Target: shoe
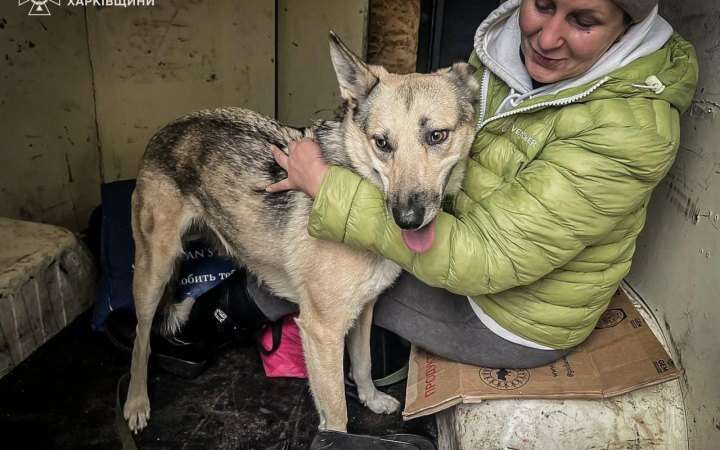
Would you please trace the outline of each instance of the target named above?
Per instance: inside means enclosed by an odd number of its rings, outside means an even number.
[[[429,439],[423,436],[406,433],[399,433],[397,434],[384,435],[383,439],[408,443],[416,446],[420,450],[437,450],[435,444]]]
[[[160,368],[183,378],[190,379],[197,377],[208,365],[211,353],[207,340],[185,337],[181,332],[176,336],[166,337],[153,328],[151,332],[151,358]],[[112,344],[123,352],[131,353],[134,344],[136,332],[136,319],[134,313],[126,311],[115,311],[107,319],[105,332]]]
[[[233,344],[246,343],[254,345],[256,340],[256,334],[262,327],[270,322],[258,308],[246,289],[247,271],[242,267],[221,284],[198,298],[193,306],[189,319],[180,332],[173,336],[163,336],[154,323],[151,335],[151,358],[160,368],[183,378],[191,379],[197,377],[206,367],[218,350]],[[126,352],[131,352],[134,344],[135,336],[136,318],[133,312],[117,310],[111,313],[107,320],[105,332],[114,346]]]
[[[248,293],[246,287],[247,273],[244,268],[238,269],[219,286],[200,297],[193,308],[188,324],[189,331],[197,335],[207,337],[216,350],[231,344],[242,344],[255,345],[258,333],[263,327],[271,323],[267,317],[262,313]]]
[[[248,271],[244,268],[240,268],[235,271],[226,281],[223,285],[223,292],[218,301],[219,307],[225,311],[239,329],[255,332],[271,322],[262,312],[248,292],[247,288],[248,276]]]
[[[320,431],[314,438],[310,446],[310,450],[336,449],[351,450],[436,450],[435,445],[428,439],[418,435],[406,434],[396,434],[378,437],[373,436],[344,433],[333,431]]]

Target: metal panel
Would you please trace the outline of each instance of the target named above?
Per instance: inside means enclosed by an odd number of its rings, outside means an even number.
[[[274,115],[275,71],[274,65],[275,3],[267,0],[247,0],[240,2],[230,0],[156,1],[154,7],[88,9],[88,32],[94,73],[100,143],[102,150],[104,182],[134,177],[147,141],[158,128],[180,115],[200,109],[227,105],[246,107],[268,115]]]
[[[697,449],[717,448],[720,435],[720,384],[717,380],[717,372],[720,367],[720,328],[718,322],[720,315],[720,153],[720,80],[717,76],[720,59],[720,3],[716,1],[688,0],[681,2],[664,2],[663,14],[680,33],[694,44],[700,61],[700,84],[690,111],[683,116],[681,147],[675,164],[668,176],[656,190],[649,210],[646,227],[638,242],[637,250],[629,282],[662,319],[678,352],[676,360],[686,370],[682,384],[687,408],[690,448]]]
[[[294,125],[306,125],[318,118],[332,118],[340,102],[336,78],[329,58],[328,32],[333,29],[351,49],[361,56],[365,56],[368,7],[368,0],[347,0],[336,2],[330,2],[319,0],[278,0],[278,35],[277,39],[278,53],[278,103],[277,112],[279,120]]]
[[[0,93],[0,132],[4,138],[0,158],[3,175],[0,179],[0,216],[59,224],[74,230],[84,229],[91,208],[99,204],[99,182],[134,177],[147,141],[157,128],[180,115],[199,109],[221,106],[243,106],[271,116],[275,111],[275,2],[264,0],[218,0],[155,1],[155,6],[101,8],[48,4],[52,15],[41,17],[26,15],[31,5],[4,4],[0,13],[0,55],[3,65]]]
[[[20,6],[16,2],[4,2],[0,9],[0,135],[2,139],[0,150],[0,216],[58,224],[76,230],[84,228],[90,209],[99,202],[99,178],[94,105],[83,8],[58,8],[50,3],[52,16],[28,16],[30,4]]]

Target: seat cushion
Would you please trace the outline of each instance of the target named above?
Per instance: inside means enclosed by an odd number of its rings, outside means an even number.
[[[91,305],[94,293],[96,270],[88,251],[72,232],[63,228],[51,225],[0,218],[0,318],[0,378],[6,374]]]

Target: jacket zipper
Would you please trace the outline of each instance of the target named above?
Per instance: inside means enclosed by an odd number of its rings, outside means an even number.
[[[607,75],[587,90],[579,94],[561,99],[540,103],[526,107],[520,108],[503,113],[483,121],[485,114],[485,103],[486,99],[482,99],[483,103],[479,120],[477,122],[476,132],[480,131],[484,126],[493,121],[511,116],[516,114],[523,113],[535,109],[556,106],[564,106],[578,101],[588,96],[606,82],[611,79]],[[481,88],[481,98],[486,95],[486,91]],[[485,77],[483,77],[483,82],[485,81]],[[489,73],[487,68],[484,69]]]
[[[483,74],[480,87],[480,112],[478,117],[477,124],[483,123],[486,113],[487,107],[487,94],[489,87],[490,74],[490,70],[486,67],[484,67]]]

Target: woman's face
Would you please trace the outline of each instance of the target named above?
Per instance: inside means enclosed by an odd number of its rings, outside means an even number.
[[[580,75],[590,68],[623,33],[627,27],[624,18],[624,12],[610,0],[523,0],[520,11],[521,45],[527,71],[535,81],[542,83],[551,83]]]

